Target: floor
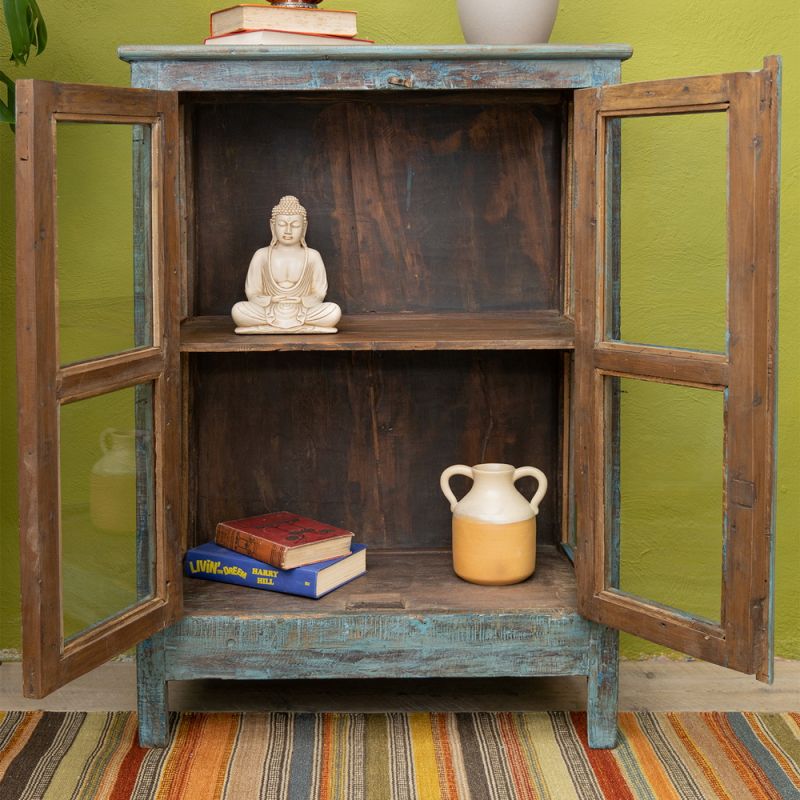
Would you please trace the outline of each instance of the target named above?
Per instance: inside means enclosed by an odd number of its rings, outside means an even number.
[[[178,710],[393,711],[426,710],[455,711],[544,710],[584,710],[586,706],[585,678],[371,680],[365,681],[330,680],[257,682],[208,680],[170,684],[170,708]],[[620,710],[679,711],[800,711],[800,661],[776,660],[775,683],[770,687],[746,676],[704,662],[661,659],[621,662]],[[27,700],[21,696],[21,664],[12,662],[0,663],[0,710],[134,710],[136,702],[135,664],[131,661],[111,662],[42,700]]]

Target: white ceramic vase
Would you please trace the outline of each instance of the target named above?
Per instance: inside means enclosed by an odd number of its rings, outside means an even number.
[[[548,41],[553,28],[558,8],[558,0],[457,0],[460,23],[466,42],[472,44],[498,44],[515,45],[544,43]]]
[[[455,573],[468,582],[486,585],[505,585],[520,582],[533,574],[535,567],[536,545],[536,517],[539,505],[547,490],[547,479],[539,469],[527,466],[518,468],[503,463],[486,463],[473,466],[455,465],[448,468],[441,474],[440,485],[453,513],[453,564]],[[458,502],[449,485],[452,475],[461,475],[471,478],[475,482],[469,492]],[[515,488],[515,482],[526,475],[536,478],[539,487],[530,502]]]
[[[110,428],[103,431],[100,437],[100,447],[104,455],[93,465],[90,476],[90,516],[93,525],[99,529],[116,533],[133,533],[136,528],[136,512],[137,508],[135,435],[134,431],[124,431]]]

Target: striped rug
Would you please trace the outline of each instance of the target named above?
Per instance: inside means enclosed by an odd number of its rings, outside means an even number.
[[[169,746],[148,750],[138,747],[134,713],[44,713],[0,712],[0,799],[9,800],[168,799],[204,800],[261,798],[287,800],[455,800],[535,799],[690,800],[783,800],[800,797],[800,714],[708,713],[620,713],[620,743],[613,752],[588,749],[585,714],[560,713],[232,714],[173,714]]]

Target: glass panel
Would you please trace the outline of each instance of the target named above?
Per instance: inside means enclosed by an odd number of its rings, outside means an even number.
[[[62,406],[60,422],[60,460],[62,580],[64,638],[68,639],[152,595],[154,580],[151,555],[154,551],[154,510],[153,385],[148,383]],[[137,562],[148,565],[147,569],[137,569]]]
[[[607,508],[612,509],[607,526],[620,543],[619,581],[612,574],[611,583],[625,592],[714,621],[720,621],[722,584],[723,514],[724,393],[625,378],[606,377],[611,443],[618,432],[618,456],[615,460],[613,444],[607,449],[611,475],[617,474],[619,490],[616,496],[611,481]],[[618,518],[618,530],[613,530],[614,520]]]
[[[609,121],[609,160],[612,156],[616,131],[621,138],[621,174],[619,264],[615,264],[614,231],[610,229],[607,247],[607,337],[631,342],[725,353],[727,337],[727,161],[728,119],[725,113],[698,114],[617,119]],[[612,307],[615,283],[619,293],[618,307]]]
[[[150,200],[151,178],[151,134],[149,126],[78,123],[58,123],[57,129],[57,262],[59,288],[59,322],[60,362],[66,364],[152,344],[151,227]]]

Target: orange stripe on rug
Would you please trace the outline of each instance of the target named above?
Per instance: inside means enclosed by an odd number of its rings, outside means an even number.
[[[637,759],[639,766],[658,800],[681,800],[652,745],[647,735],[643,732],[635,714],[630,712],[620,712],[618,716],[618,726],[625,735],[628,744]]]
[[[177,746],[173,747],[164,768],[164,775],[156,796],[156,800],[217,800],[220,796],[224,782],[225,766],[228,762],[238,727],[238,714],[187,714],[185,724],[182,718],[176,737]]]
[[[511,713],[506,712],[497,714],[498,729],[501,736],[504,751],[507,755],[516,796],[516,800],[541,800],[540,795],[534,784],[530,773],[528,760],[522,748],[518,731]]]
[[[711,764],[703,752],[711,752],[711,738],[702,721],[697,719],[696,715],[669,713],[666,716],[685,748],[715,792],[720,800],[742,800],[732,796],[726,789],[717,770]],[[704,730],[700,731],[694,731],[694,738],[689,731],[689,720],[695,720],[698,725],[703,726]],[[701,750],[698,744],[705,744],[705,748]],[[739,779],[734,770],[734,777],[738,783]]]
[[[581,712],[571,712],[570,716],[585,753],[602,791],[605,796],[614,800],[636,800],[625,778],[612,751],[589,748],[588,742],[588,734],[586,714]]]
[[[447,724],[447,715],[440,713],[433,713],[429,716],[434,744],[434,752],[442,800],[458,800],[459,795],[452,749],[450,745],[450,739]]]
[[[19,723],[6,746],[0,753],[0,780],[2,779],[10,765],[28,742],[33,732],[43,716],[43,712],[37,711],[25,715]]]
[[[125,754],[116,777],[116,781],[109,795],[109,800],[128,800],[137,780],[142,762],[149,750],[139,745],[138,734],[135,734],[131,741],[130,747]],[[132,714],[128,721],[128,725],[137,726],[138,718]]]
[[[330,800],[332,766],[331,762],[333,747],[333,737],[334,733],[333,720],[333,715],[327,715],[323,718],[322,731],[322,741],[319,791],[317,796],[319,800]]]

